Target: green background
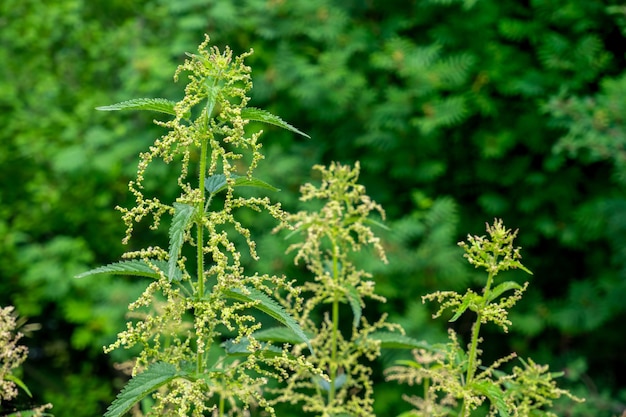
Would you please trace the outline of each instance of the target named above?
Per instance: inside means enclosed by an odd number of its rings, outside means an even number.
[[[136,97],[182,98],[182,86],[171,83],[175,66],[209,34],[214,45],[229,45],[238,53],[254,48],[252,105],[270,110],[313,137],[309,140],[269,127],[263,137],[267,157],[256,175],[283,190],[273,197],[290,209],[298,209],[298,187],[310,178],[313,163],[361,161],[361,180],[370,195],[387,209],[389,232],[382,231],[391,265],[376,264],[366,253],[362,264],[374,272],[378,291],[389,299],[386,305],[371,305],[365,312],[373,317],[385,311],[413,337],[435,341],[445,337],[445,320],[431,321],[429,306],[422,305],[420,295],[439,289],[463,289],[481,277],[466,264],[456,243],[468,233],[484,234],[484,224],[500,216],[508,227],[519,228],[524,264],[535,273],[531,278],[511,273],[511,279],[530,279],[530,290],[510,315],[514,323],[508,335],[486,328],[485,360],[515,351],[565,373],[559,384],[588,399],[585,404],[557,403],[557,414],[565,416],[615,416],[626,408],[626,356],[623,322],[626,318],[626,61],[626,3],[606,0],[384,0],[150,0],[3,0],[0,4],[0,305],[14,304],[21,315],[41,328],[26,334],[31,353],[22,375],[38,402],[53,402],[56,416],[89,416],[101,414],[123,384],[124,376],[111,365],[129,358],[129,352],[102,353],[102,345],[112,342],[122,328],[127,305],[145,283],[121,278],[76,280],[71,277],[94,266],[118,260],[123,252],[168,236],[140,233],[130,248],[121,244],[124,228],[114,207],[133,204],[125,186],[134,174],[138,153],[162,132],[151,123],[153,114],[99,113],[93,108]],[[257,226],[262,271],[294,273],[282,238],[267,235],[271,224],[251,218]],[[387,352],[375,367],[378,380],[376,410],[383,417],[408,409],[399,396],[412,389],[381,382],[379,371],[399,357]],[[168,171],[156,171],[152,184],[168,190]],[[454,325],[466,335],[471,317]]]

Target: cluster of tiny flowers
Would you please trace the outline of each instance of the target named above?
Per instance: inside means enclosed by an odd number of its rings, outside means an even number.
[[[303,232],[303,239],[289,247],[287,251],[296,251],[294,263],[304,262],[315,278],[300,285],[305,298],[302,308],[291,306],[290,311],[305,331],[313,335],[311,342],[317,355],[308,358],[316,367],[331,373],[336,382],[334,389],[329,387],[332,382],[321,377],[312,379],[309,373],[298,371],[287,380],[286,386],[280,389],[277,401],[302,404],[303,411],[325,416],[344,414],[363,417],[373,415],[373,388],[371,380],[371,368],[363,363],[362,359],[375,360],[380,354],[380,343],[367,338],[377,330],[402,330],[397,326],[387,323],[385,315],[372,324],[364,318],[354,318],[351,336],[342,334],[327,312],[323,312],[321,324],[317,318],[330,300],[350,300],[361,308],[365,308],[365,298],[385,302],[384,298],[375,293],[371,274],[357,268],[351,256],[366,246],[373,247],[380,259],[387,262],[382,244],[369,226],[371,212],[376,212],[384,219],[384,209],[365,194],[365,187],[357,183],[359,174],[359,163],[352,167],[335,163],[327,167],[318,165],[313,168],[321,174],[321,185],[306,184],[301,187],[301,201],[319,200],[324,204],[318,211],[301,211],[295,214],[285,214],[285,222],[274,230],[288,229]],[[329,390],[333,390],[332,399],[325,397]],[[302,351],[297,345],[293,353]]]
[[[360,250],[363,245],[372,245],[381,259],[387,263],[386,255],[379,238],[375,236],[368,224],[371,212],[378,212],[383,219],[385,215],[382,207],[365,194],[365,188],[357,182],[359,174],[359,162],[353,168],[333,162],[328,168],[317,164],[314,169],[321,173],[322,181],[318,188],[309,182],[301,187],[301,200],[306,201],[316,199],[326,202],[323,208],[316,212],[308,212],[304,211],[286,216],[286,220],[296,230],[305,230],[308,235],[304,241],[292,245],[287,251],[298,250],[295,260],[296,264],[301,260],[315,267],[324,267],[316,261],[322,251],[322,236],[329,237],[344,249],[355,252]]]
[[[252,405],[273,416],[274,411],[261,392],[270,379],[281,380],[288,378],[288,371],[296,369],[309,375],[321,373],[310,363],[287,354],[287,348],[274,347],[273,356],[262,354],[265,348],[253,335],[262,325],[250,312],[279,292],[300,305],[299,292],[283,277],[245,273],[240,245],[248,248],[252,259],[258,259],[255,243],[249,229],[237,219],[238,209],[244,208],[268,213],[281,223],[285,217],[280,205],[273,203],[266,197],[237,197],[234,192],[238,179],[244,176],[249,182],[257,165],[263,158],[259,137],[262,132],[246,135],[245,128],[248,121],[242,113],[249,100],[247,93],[252,86],[249,67],[243,61],[251,52],[236,57],[229,48],[222,50],[208,46],[209,38],[176,70],[174,80],[186,73],[188,78],[183,99],[174,105],[173,120],[154,122],[168,130],[145,152],[141,153],[136,179],[128,185],[135,199],[135,207],[119,209],[127,229],[124,244],[130,240],[135,224],[151,216],[151,229],[158,228],[164,215],[171,216],[169,251],[157,246],[127,252],[124,256],[129,264],[151,269],[154,279],[139,298],[129,306],[131,320],[115,342],[104,349],[141,347],[132,373],[136,376],[160,361],[180,368],[185,364],[193,364],[194,376],[174,379],[153,396],[156,401],[149,415],[206,415],[210,413],[225,415],[246,415]],[[177,181],[181,193],[174,202],[166,203],[148,194],[144,186],[150,165],[156,160],[181,165]],[[233,361],[227,346],[246,349],[244,359]],[[217,351],[226,352],[209,368],[206,358]],[[195,273],[189,268],[186,256],[195,251]],[[232,299],[235,291],[245,300]],[[237,233],[241,239],[232,240]]]
[[[157,157],[168,163],[178,158],[181,164],[178,182],[182,192],[178,202],[196,206],[203,202],[204,191],[190,185],[188,179],[191,161],[200,158],[209,158],[209,165],[203,175],[211,176],[221,171],[229,180],[237,167],[232,161],[243,159],[243,151],[251,152],[251,160],[246,173],[248,177],[263,157],[258,139],[262,131],[246,137],[244,129],[248,121],[242,118],[241,111],[246,105],[249,99],[246,94],[251,89],[250,68],[244,64],[244,60],[251,52],[234,57],[232,51],[227,47],[222,53],[215,47],[208,48],[209,37],[200,46],[197,54],[192,54],[175,72],[175,81],[184,72],[189,72],[184,98],[174,106],[176,117],[169,121],[155,121],[155,123],[168,129],[168,133],[157,139],[148,151],[140,154],[136,180],[129,182],[129,188],[136,201],[133,208],[119,208],[127,228],[124,244],[129,241],[135,224],[152,215],[151,229],[158,228],[162,216],[166,213],[172,215],[174,211],[172,206],[161,202],[157,197],[146,197],[143,184],[148,167]],[[207,100],[212,103],[213,107],[204,106],[197,117],[191,120],[192,108]],[[197,155],[208,144],[210,155]]]
[[[26,346],[20,345],[18,343],[22,336],[21,332],[16,332],[17,323],[14,314],[14,306],[0,307],[0,406],[5,401],[9,401],[15,398],[18,394],[17,385],[12,377],[15,370],[20,367],[26,359],[28,354],[28,350]],[[52,404],[46,404],[26,410],[15,412],[10,415],[27,415],[36,417],[44,415],[46,411],[52,408]]]
[[[441,417],[456,415],[468,416],[485,402],[489,401],[489,416],[504,415],[518,416],[541,415],[556,417],[553,413],[538,411],[551,406],[554,399],[564,396],[580,401],[568,392],[557,387],[547,367],[537,365],[530,359],[526,362],[520,359],[524,367],[514,366],[512,374],[505,374],[500,367],[518,356],[514,353],[495,361],[489,366],[483,366],[480,358],[483,352],[477,347],[484,341],[479,335],[481,325],[492,321],[506,332],[511,323],[508,319],[508,312],[522,296],[529,283],[522,285],[508,281],[492,289],[493,278],[500,272],[516,267],[530,273],[521,263],[519,249],[512,245],[517,233],[505,228],[501,220],[496,220],[493,225],[487,225],[488,238],[484,236],[468,236],[467,242],[459,243],[465,250],[465,256],[472,265],[485,268],[488,276],[481,295],[469,289],[462,295],[453,291],[439,291],[422,297],[422,301],[436,301],[441,305],[433,317],[440,317],[445,310],[453,310],[452,322],[469,309],[477,315],[472,328],[472,340],[466,353],[461,347],[454,331],[449,330],[450,343],[432,350],[414,351],[415,361],[409,365],[392,367],[388,372],[388,379],[410,384],[424,384],[424,397],[413,396],[404,398],[415,407],[414,415],[422,417],[430,416]],[[515,289],[514,294],[507,297],[500,297],[504,291]]]
[[[18,342],[22,336],[21,333],[15,333],[16,323],[13,313],[14,308],[10,306],[8,307],[0,308],[0,402],[6,400],[10,400],[17,396],[18,393],[16,383],[7,378],[12,374],[12,371],[19,367],[26,359],[28,352],[26,347],[22,345],[18,345]]]
[[[501,219],[496,219],[493,225],[486,224],[486,229],[490,239],[484,236],[474,236],[468,235],[467,242],[460,242],[459,244],[465,251],[465,256],[469,263],[477,268],[482,267],[486,269],[490,274],[495,275],[499,272],[505,271],[509,269],[521,269],[530,273],[520,262],[521,256],[519,247],[514,247],[513,242],[517,235],[518,230],[512,231],[505,228]]]

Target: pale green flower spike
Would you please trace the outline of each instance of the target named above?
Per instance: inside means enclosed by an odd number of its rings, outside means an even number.
[[[125,243],[131,238],[134,225],[147,217],[152,217],[151,229],[159,228],[163,215],[170,218],[168,248],[155,245],[125,253],[125,261],[99,268],[80,275],[115,274],[147,277],[153,280],[138,299],[129,306],[131,320],[106,351],[121,347],[140,348],[131,379],[107,411],[104,417],[121,417],[139,404],[145,396],[153,394],[154,404],[143,413],[150,416],[247,415],[249,407],[258,407],[270,415],[276,414],[263,392],[270,380],[280,381],[296,370],[312,378],[322,373],[301,356],[292,356],[286,343],[273,343],[256,339],[261,324],[254,310],[275,321],[274,326],[289,331],[295,341],[311,350],[312,344],[298,323],[274,298],[279,292],[299,301],[298,291],[283,277],[247,272],[241,262],[241,253],[246,250],[255,261],[258,257],[252,233],[237,219],[241,208],[267,212],[280,223],[285,216],[279,204],[272,203],[268,197],[239,197],[236,189],[242,185],[276,192],[274,187],[253,176],[256,167],[263,158],[259,138],[262,132],[249,133],[244,129],[251,119],[303,133],[264,110],[247,107],[251,87],[250,68],[243,63],[250,52],[235,57],[229,47],[222,51],[209,45],[209,37],[175,72],[175,81],[186,75],[185,97],[177,103],[162,99],[138,99],[99,108],[103,110],[148,110],[171,115],[170,120],[154,122],[168,131],[141,154],[136,179],[128,184],[137,204],[130,208],[119,208],[127,228]],[[144,184],[152,163],[158,159],[179,167],[177,183],[181,192],[174,202],[161,202],[157,190],[147,190]],[[237,233],[244,239],[233,239]],[[188,262],[187,255],[196,258]]]
[[[514,366],[512,374],[507,374],[498,368],[517,357],[515,352],[496,361],[489,366],[483,365],[480,358],[482,352],[478,345],[484,341],[480,336],[481,326],[490,322],[495,323],[506,333],[511,323],[508,317],[508,312],[522,296],[528,285],[512,281],[496,282],[498,273],[512,269],[520,269],[530,274],[531,272],[521,264],[520,248],[512,246],[517,233],[505,228],[501,220],[496,219],[492,225],[487,224],[487,236],[468,236],[467,242],[458,243],[465,251],[465,258],[477,268],[484,268],[487,273],[486,282],[480,294],[468,289],[463,295],[453,291],[439,291],[422,297],[423,301],[435,301],[439,303],[439,308],[432,318],[440,317],[447,309],[453,313],[451,323],[469,310],[475,315],[470,342],[465,351],[453,330],[449,330],[449,344],[434,346],[430,349],[414,350],[414,361],[401,361],[398,365],[387,370],[387,379],[410,384],[420,384],[424,387],[422,396],[412,396],[404,398],[415,408],[408,415],[418,417],[441,417],[456,416],[467,417],[479,412],[479,407],[486,403],[490,416],[509,417],[557,417],[549,411],[553,400],[565,395],[578,402],[582,400],[557,387],[554,378],[561,375],[548,372],[548,366],[539,366],[531,360],[519,359],[523,366]],[[511,291],[512,295],[502,296]]]
[[[312,379],[305,373],[298,371],[287,380],[286,387],[278,389],[277,401],[301,404],[303,411],[325,417],[345,415],[354,416],[373,416],[373,384],[371,378],[372,371],[367,362],[377,358],[385,341],[392,341],[403,335],[400,327],[386,322],[386,316],[371,324],[361,315],[368,299],[384,302],[384,298],[375,293],[371,274],[358,268],[353,259],[353,254],[370,246],[383,262],[388,262],[381,243],[369,226],[377,223],[369,217],[375,212],[384,218],[383,208],[368,197],[363,186],[358,183],[359,163],[352,167],[334,163],[327,167],[315,166],[321,175],[321,185],[305,184],[301,189],[301,201],[317,200],[324,205],[318,211],[303,211],[285,216],[287,224],[279,227],[294,230],[289,237],[297,236],[301,239],[287,249],[295,253],[295,264],[304,263],[314,278],[301,285],[304,304],[301,308],[290,299],[284,302],[306,332],[312,334],[312,342],[316,355],[308,359],[326,372],[325,377]],[[353,317],[340,316],[340,304],[350,305]],[[350,331],[340,331],[339,323],[352,323]],[[299,353],[301,347],[295,346],[294,353]],[[321,324],[315,317],[323,317]],[[412,342],[407,338],[402,340],[408,343]]]

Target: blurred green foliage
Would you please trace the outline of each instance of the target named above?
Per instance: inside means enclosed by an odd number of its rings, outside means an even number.
[[[207,32],[215,43],[242,52],[253,47],[253,105],[266,108],[313,136],[308,142],[273,128],[264,134],[266,157],[261,176],[283,190],[277,197],[287,208],[297,209],[297,187],[308,179],[313,162],[362,162],[362,180],[371,196],[386,208],[389,219],[386,239],[391,265],[375,265],[379,289],[390,300],[379,308],[388,312],[416,338],[446,337],[418,297],[435,289],[453,289],[474,282],[474,271],[465,267],[456,244],[467,233],[479,233],[496,215],[521,232],[519,242],[524,249],[524,262],[534,273],[528,294],[510,315],[514,324],[506,343],[485,347],[485,357],[500,357],[512,350],[563,371],[575,394],[589,398],[584,405],[563,405],[560,416],[618,416],[626,406],[626,379],[616,370],[626,366],[621,325],[626,315],[626,165],[624,121],[626,6],[616,0],[531,0],[520,2],[487,0],[129,0],[3,0],[0,11],[0,304],[14,304],[20,314],[43,326],[28,339],[31,353],[24,378],[40,402],[53,402],[56,415],[86,416],[101,413],[119,387],[120,377],[100,351],[122,328],[126,305],[141,286],[130,280],[79,281],[73,274],[117,259],[122,252],[123,226],[114,205],[129,206],[126,184],[134,171],[138,152],[160,134],[146,114],[102,115],[93,108],[136,97],[176,97],[170,81],[174,68]],[[282,256],[285,242],[270,234],[258,242],[265,269],[299,275]],[[376,407],[380,416],[402,411],[399,391],[381,383]],[[251,215],[250,220],[264,233],[273,225]],[[167,190],[171,181],[162,173],[159,182]],[[467,334],[467,323],[460,319],[457,331]]]

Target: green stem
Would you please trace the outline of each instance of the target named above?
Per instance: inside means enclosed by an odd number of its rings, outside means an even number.
[[[470,385],[475,375],[475,371],[477,360],[478,342],[482,316],[479,312],[477,318],[472,328],[472,335],[468,360],[468,367],[466,375],[465,386]],[[467,404],[463,402],[461,417],[465,417],[469,411],[467,408]]]
[[[208,142],[204,140],[201,147],[201,153],[199,173],[200,200],[196,209],[198,214],[198,219],[196,223],[197,271],[197,287],[196,300],[200,300],[204,296],[205,288],[204,263],[204,227],[202,223],[204,216],[205,182],[206,162]],[[197,351],[196,358],[196,364],[197,372],[200,373],[204,371],[204,356],[201,351]]]
[[[196,242],[197,246],[197,269],[198,287],[197,298],[199,299],[204,296],[204,286],[205,282],[204,271],[204,227],[202,223],[202,218],[204,217],[205,191],[205,179],[208,142],[204,140],[201,147],[201,152],[199,174],[199,182],[200,200],[197,209],[200,214],[197,224]]]
[[[482,318],[482,309],[486,306],[490,291],[490,289],[495,273],[493,272],[489,272],[488,279],[483,291],[482,301],[480,307],[478,308],[476,320],[472,328],[472,333],[468,358],[467,371],[465,381],[465,387],[471,384],[475,375],[478,359],[478,350],[479,336]],[[463,402],[461,417],[465,417],[470,412],[467,408],[467,404]]]
[[[334,400],[336,392],[336,381],[338,368],[337,361],[338,330],[339,322],[339,298],[335,290],[333,295],[332,314],[332,322],[331,349],[330,378],[330,385],[328,395],[328,405],[331,405]],[[336,284],[339,279],[338,254],[338,247],[333,244],[333,278]]]
[[[209,97],[206,107],[207,112],[205,116],[204,127],[205,131],[201,143],[201,152],[199,164],[199,177],[198,184],[200,196],[196,209],[198,218],[196,222],[196,226],[197,268],[197,288],[196,299],[198,301],[204,297],[205,291],[204,260],[204,228],[203,221],[206,201],[205,184],[207,167],[208,145],[208,140],[206,136],[210,127],[209,123],[211,113],[215,105],[215,97]],[[201,373],[204,369],[204,356],[199,350],[196,355],[196,362],[197,372]]]

